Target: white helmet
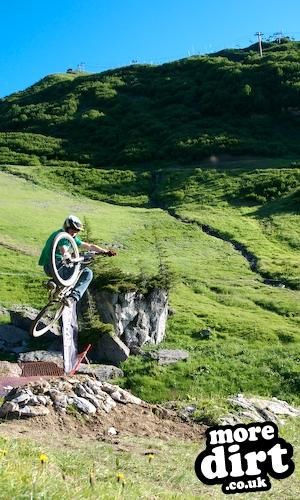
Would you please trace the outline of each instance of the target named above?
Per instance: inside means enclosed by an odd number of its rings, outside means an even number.
[[[68,230],[70,228],[74,229],[77,231],[79,231],[83,229],[83,225],[79,218],[73,215],[69,215],[65,220],[63,226],[64,230]]]

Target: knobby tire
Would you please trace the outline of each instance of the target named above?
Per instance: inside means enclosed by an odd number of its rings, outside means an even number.
[[[54,324],[59,320],[62,315],[63,310],[65,306],[59,301],[52,300],[39,312],[35,319],[32,323],[30,332],[33,337],[38,337],[44,334],[49,331]],[[49,318],[47,315],[50,311],[52,307],[56,308],[57,305],[57,308],[53,316],[53,318]],[[55,330],[52,331],[57,335],[60,333],[55,333]],[[41,328],[38,327],[41,326]]]
[[[73,237],[69,234],[65,232],[61,232],[56,235],[53,241],[52,245],[50,266],[53,278],[57,285],[67,287],[69,287],[75,284],[79,274],[80,270],[80,262],[74,263],[68,268],[64,265],[63,260],[59,265],[60,267],[57,266],[57,261],[55,257],[56,253],[60,253],[58,251],[59,242],[63,239],[67,239],[70,244],[72,257],[79,258],[79,251],[76,243]],[[64,278],[60,275],[59,271],[63,269],[65,266],[71,273],[68,278]]]

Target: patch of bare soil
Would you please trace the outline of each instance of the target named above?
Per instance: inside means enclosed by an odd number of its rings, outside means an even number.
[[[23,255],[36,256],[38,255],[38,250],[32,248],[27,245],[23,244],[20,248],[20,245],[15,243],[8,242],[1,238],[0,241],[0,246],[12,251],[23,254]]]
[[[84,416],[79,413],[69,414],[57,413],[53,411],[47,416],[24,419],[0,419],[0,436],[18,437],[23,436],[29,439],[46,443],[63,442],[72,438],[79,438],[104,441],[118,444],[119,438],[127,436],[159,438],[164,440],[175,439],[182,441],[192,441],[199,442],[203,437],[205,427],[196,423],[183,421],[174,411],[165,409],[163,407],[145,404],[140,406],[131,404],[119,404],[109,413],[102,412],[92,416]],[[112,436],[108,430],[113,427],[118,432]]]

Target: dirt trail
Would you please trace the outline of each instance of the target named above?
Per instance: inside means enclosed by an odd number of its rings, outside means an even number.
[[[184,224],[196,224],[199,228],[201,230],[210,236],[221,240],[229,244],[246,259],[252,272],[258,275],[262,279],[264,284],[281,288],[287,288],[292,290],[297,289],[297,284],[293,282],[283,278],[279,279],[272,278],[271,274],[267,272],[263,272],[258,265],[258,259],[256,255],[247,249],[246,245],[234,239],[228,237],[220,231],[206,224],[203,224],[198,221],[187,219],[183,217],[178,214],[172,209],[167,210],[170,215]]]
[[[38,255],[38,251],[31,248],[27,246],[23,245],[21,246],[15,243],[9,243],[6,241],[0,238],[0,246],[12,251],[26,255],[31,256],[36,256]]]

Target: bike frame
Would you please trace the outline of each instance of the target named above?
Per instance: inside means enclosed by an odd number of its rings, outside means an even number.
[[[82,268],[81,268],[79,273],[73,283],[68,286],[58,285],[51,279],[46,282],[46,286],[50,287],[49,296],[49,300],[47,304],[39,313],[33,322],[31,326],[31,332],[32,336],[37,337],[42,335],[48,331],[61,317],[65,306],[64,300],[71,292],[81,275],[85,267],[90,264],[95,256],[101,254],[96,252],[87,252],[83,255],[69,260],[70,264],[77,263],[83,264]],[[54,316],[53,320],[49,322],[49,324],[37,331],[37,327],[39,323],[46,314],[47,310],[48,310],[57,302],[57,311]],[[55,289],[50,285],[55,284]]]

